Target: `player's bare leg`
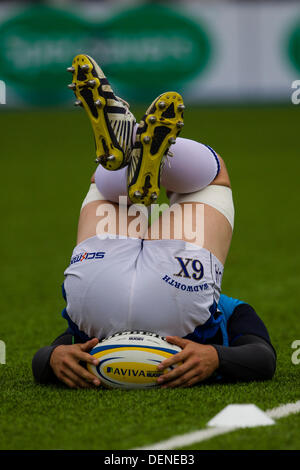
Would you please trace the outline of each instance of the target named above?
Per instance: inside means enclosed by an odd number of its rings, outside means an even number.
[[[87,239],[95,236],[112,235],[117,235],[129,237],[133,236],[137,238],[143,238],[148,226],[148,218],[142,210],[138,211],[136,206],[127,206],[126,203],[127,197],[124,196],[124,205],[120,205],[107,199],[91,201],[82,208],[79,219],[77,238],[77,244],[78,244]],[[133,233],[130,229],[135,221],[137,221],[136,228]],[[94,183],[95,179],[93,175],[91,182]]]
[[[232,227],[227,218],[219,211],[210,205],[204,203],[203,231],[203,236],[200,245],[214,254],[221,262],[224,266],[230,245],[232,236]],[[196,208],[199,204],[203,207],[203,203],[193,202],[195,193],[186,194],[184,203],[179,203],[183,210],[179,213],[180,217],[176,216],[176,211],[172,211],[172,204],[169,209],[166,209],[163,213],[152,225],[148,230],[148,240],[164,239],[163,225],[169,220],[170,226],[170,239],[175,239],[178,232],[178,224],[182,224],[181,228],[189,226],[195,230],[197,221],[196,218]],[[218,175],[209,185],[213,185],[223,187],[230,188],[230,179],[224,162],[219,156],[220,166],[220,170]],[[187,217],[183,207],[188,204],[192,206],[192,210]],[[181,239],[187,242],[191,242],[191,239],[184,237],[184,230],[179,231],[183,234]],[[198,244],[197,240],[194,240],[193,243]],[[202,228],[197,227],[199,231]]]

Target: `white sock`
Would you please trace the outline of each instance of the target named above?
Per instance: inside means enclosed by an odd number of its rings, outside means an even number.
[[[175,144],[170,147],[173,157],[168,157],[171,167],[166,161],[162,171],[162,185],[169,191],[177,193],[189,193],[198,191],[209,185],[217,175],[219,171],[219,160],[216,154],[211,148],[192,140],[178,137]],[[99,164],[95,174],[95,182],[98,189],[105,198],[113,202],[119,202],[119,195],[127,196],[127,166],[117,171],[110,171],[105,169]]]
[[[95,182],[98,189],[105,198],[106,199],[113,202],[119,203],[119,196],[127,196],[127,166],[119,170],[114,171],[106,170],[102,165],[98,165],[95,175]]]
[[[178,137],[175,144],[170,147],[170,151],[173,153],[173,157],[168,158],[170,163],[170,168],[167,161],[163,167],[161,183],[168,191],[179,193],[189,193],[201,190],[212,182],[219,172],[219,160],[215,152],[209,147],[198,142],[188,139]]]

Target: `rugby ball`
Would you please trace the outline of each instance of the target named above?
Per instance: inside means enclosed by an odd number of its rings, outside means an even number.
[[[95,357],[100,359],[99,365],[95,366],[91,364],[87,364],[88,370],[97,376],[100,380],[101,384],[109,388],[134,389],[145,389],[158,387],[157,378],[167,370],[158,371],[157,366],[164,360],[181,351],[181,348],[168,342],[162,337],[154,333],[135,331],[118,333],[103,340],[96,345],[89,353]]]

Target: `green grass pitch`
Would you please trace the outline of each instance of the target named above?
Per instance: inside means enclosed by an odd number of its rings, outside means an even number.
[[[7,364],[0,366],[0,449],[128,449],[153,443],[180,434],[200,429],[221,409],[231,403],[254,403],[264,410],[299,399],[300,383],[300,367],[291,363],[291,343],[300,337],[299,304],[299,176],[300,172],[299,145],[299,110],[296,106],[264,108],[252,106],[248,108],[194,108],[186,110],[183,137],[199,140],[212,146],[226,161],[232,182],[236,212],[235,230],[223,280],[223,292],[251,303],[266,323],[278,355],[278,365],[275,378],[269,382],[229,385],[199,386],[191,389],[138,391],[70,390],[63,387],[48,387],[35,384],[31,374],[31,359],[37,349],[51,342],[67,326],[59,314],[65,305],[60,292],[64,269],[68,264],[76,237],[76,228],[80,205],[85,195],[94,166],[94,145],[88,120],[81,110],[73,110],[20,112],[4,111],[0,113],[1,143],[1,269],[0,274],[1,294],[0,337],[7,346]],[[192,449],[300,449],[299,429],[300,415],[280,419],[275,426],[238,431],[193,445]],[[141,118],[143,109],[135,110]]]

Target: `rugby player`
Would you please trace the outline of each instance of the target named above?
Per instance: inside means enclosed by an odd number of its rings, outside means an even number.
[[[161,369],[179,362],[183,363],[157,379],[162,387],[187,387],[208,381],[225,380],[267,380],[273,377],[276,366],[276,355],[266,327],[253,308],[247,303],[221,294],[221,284],[224,266],[230,245],[234,220],[234,211],[230,181],[224,161],[211,148],[200,143],[178,137],[183,124],[184,103],[181,96],[175,92],[164,93],[154,101],[138,125],[125,101],[115,95],[101,68],[90,56],[77,55],[69,69],[73,76],[71,87],[77,97],[76,104],[83,106],[91,121],[94,133],[98,166],[81,209],[78,227],[77,243],[66,271],[63,292],[67,305],[62,314],[68,323],[68,329],[50,345],[40,349],[33,358],[32,366],[35,379],[41,383],[63,383],[72,388],[101,386],[101,382],[84,367],[84,363],[99,363],[89,353],[99,340],[121,331],[151,331],[165,337],[168,341],[181,347],[182,351],[161,363]],[[158,199],[161,180],[166,189],[170,200],[170,207],[148,227],[145,212],[138,219],[132,208],[149,206]],[[183,229],[178,239],[178,227],[195,226],[197,210],[200,206],[204,208],[202,221],[203,239],[191,242]],[[126,207],[127,225],[121,227],[118,216]],[[168,219],[169,239],[164,238],[163,223]],[[133,222],[141,228],[133,236],[129,226]],[[119,203],[121,195],[126,202],[125,206]],[[191,210],[185,211],[187,205]]]

